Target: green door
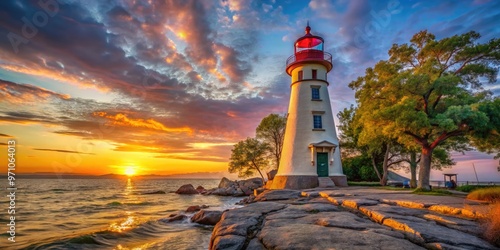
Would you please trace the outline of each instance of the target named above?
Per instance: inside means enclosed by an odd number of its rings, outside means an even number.
[[[317,153],[317,171],[318,177],[328,177],[328,153]]]

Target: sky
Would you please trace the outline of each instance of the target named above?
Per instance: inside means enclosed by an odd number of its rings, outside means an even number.
[[[232,145],[247,137],[253,137],[261,119],[271,113],[286,114],[288,105],[290,77],[285,73],[285,61],[293,52],[293,42],[302,35],[308,20],[314,34],[325,38],[325,51],[333,54],[333,69],[328,76],[330,97],[334,114],[355,103],[354,92],[347,86],[377,62],[388,58],[387,51],[395,43],[407,43],[413,34],[425,29],[435,34],[438,39],[474,30],[482,34],[481,43],[500,35],[500,1],[451,1],[285,0],[234,1],[230,0],[100,1],[48,0],[16,1],[0,1],[0,150],[7,151],[7,140],[16,139],[17,172],[47,172],[92,174],[123,173],[133,170],[138,174],[167,174],[226,172]],[[500,89],[498,82],[485,87],[499,95]],[[487,158],[496,165],[491,156],[483,155],[477,157]],[[7,163],[2,155],[0,164]]]

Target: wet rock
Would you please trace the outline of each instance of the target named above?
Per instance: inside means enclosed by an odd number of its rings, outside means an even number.
[[[253,178],[245,180],[239,181],[232,181],[224,177],[223,177],[220,182],[218,187],[210,190],[206,190],[205,194],[224,196],[236,196],[234,197],[253,195],[253,190],[262,187],[263,183],[261,178]]]
[[[236,205],[243,205],[252,203],[254,201],[255,197],[254,195],[251,195],[243,199],[236,203]]]
[[[191,221],[199,224],[208,225],[213,225],[217,224],[220,220],[223,212],[221,211],[202,210],[198,212],[191,218]]]
[[[187,216],[182,214],[173,214],[169,216],[169,218],[163,220],[163,221],[168,222],[181,221],[187,218]]]
[[[159,190],[158,191],[154,191],[142,193],[145,195],[149,195],[160,194],[167,194],[163,191]]]
[[[196,189],[199,193],[203,193],[207,190],[202,186],[201,185],[196,188]]]
[[[208,208],[208,206],[207,205],[203,205],[199,206],[200,205],[195,205],[193,206],[189,206],[186,210],[186,212],[191,213],[199,211],[202,209]]]
[[[199,194],[199,192],[194,188],[192,184],[186,184],[182,186],[174,193],[181,194],[189,194],[187,195],[195,194]]]

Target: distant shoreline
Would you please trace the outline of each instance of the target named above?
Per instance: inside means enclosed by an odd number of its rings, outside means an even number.
[[[159,175],[143,175],[131,176],[114,174],[100,175],[71,174],[31,174],[17,174],[18,179],[130,179],[128,178],[135,179],[173,179],[196,180],[219,180],[219,177],[209,177],[205,178],[184,176],[180,177],[181,176]],[[2,173],[0,176],[5,177],[8,175],[6,173]]]

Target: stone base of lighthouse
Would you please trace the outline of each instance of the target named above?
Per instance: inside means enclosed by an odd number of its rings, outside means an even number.
[[[275,176],[272,184],[271,189],[306,189],[318,187],[319,184],[317,176],[306,176],[294,175],[292,176]]]
[[[289,175],[287,176],[275,176],[272,182],[270,189],[293,189],[297,190],[315,188],[319,186],[318,175],[311,176],[299,175]],[[334,182],[335,186],[344,187],[348,186],[347,183],[347,177],[344,175],[328,176]]]
[[[337,175],[333,176],[329,176],[329,178],[333,181],[336,186],[342,187],[346,187],[348,186],[347,179],[346,175]]]

